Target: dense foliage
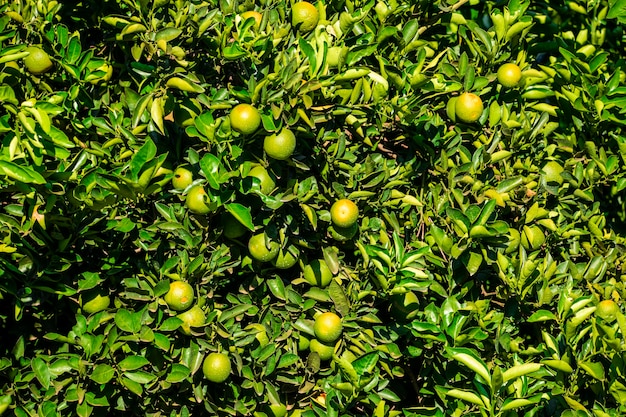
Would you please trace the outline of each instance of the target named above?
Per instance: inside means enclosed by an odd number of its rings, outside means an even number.
[[[284,0],[105,0],[95,1],[15,0],[0,4],[0,409],[21,416],[101,415],[182,416],[194,415],[345,416],[621,416],[626,414],[626,272],[626,65],[625,0],[525,1],[319,0],[314,8]]]

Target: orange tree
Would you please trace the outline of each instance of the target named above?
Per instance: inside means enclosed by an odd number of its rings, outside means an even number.
[[[132,0],[67,2],[18,0],[0,5],[0,310],[0,411],[22,416],[160,415],[427,416],[618,416],[626,414],[624,279],[626,156],[626,67],[624,63],[626,7],[624,1],[433,1],[361,0],[297,2],[282,0]],[[340,320],[339,337],[320,342],[315,335],[316,318],[328,313]],[[194,305],[171,309],[167,295],[180,281],[190,285]],[[336,201],[351,201],[357,222],[335,224],[331,208]],[[266,148],[265,140],[290,131],[288,148]],[[305,273],[314,264],[328,266],[320,280]]]

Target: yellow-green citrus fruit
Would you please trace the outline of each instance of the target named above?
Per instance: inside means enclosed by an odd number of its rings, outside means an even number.
[[[240,133],[247,135],[254,133],[259,127],[261,123],[261,116],[258,110],[250,104],[243,103],[235,106],[231,111],[229,116],[232,129]]]
[[[552,183],[563,184],[563,178],[561,174],[563,173],[564,169],[558,162],[554,161],[549,161],[543,166],[542,170],[544,177],[546,183]]]
[[[29,55],[24,58],[24,63],[27,70],[31,73],[36,75],[44,73],[52,69],[53,64],[48,54],[44,50],[39,47],[35,46],[30,46],[25,49],[25,52],[29,52]]]
[[[193,173],[188,169],[184,167],[177,167],[174,172],[172,179],[172,186],[177,190],[183,190],[193,182]]]
[[[203,326],[206,322],[206,316],[202,308],[197,305],[195,305],[187,310],[177,315],[177,317],[183,321],[179,329],[183,333],[188,336],[192,334],[191,329],[193,327],[199,327]]]
[[[454,96],[449,99],[446,105],[446,113],[449,118],[454,122],[456,122],[456,116],[455,109],[456,103],[458,99],[458,96]]]
[[[321,342],[328,344],[333,343],[339,339],[343,330],[341,318],[336,314],[332,312],[324,312],[316,317],[314,323],[314,332],[317,339]]]
[[[252,10],[244,12],[241,15],[242,19],[246,20],[250,18],[254,18],[255,22],[254,27],[258,29],[260,27],[262,20],[262,14],[256,11]]]
[[[208,214],[211,210],[211,206],[207,202],[207,198],[208,196],[203,186],[199,185],[194,186],[187,192],[185,204],[190,211],[195,214]]]
[[[272,262],[274,266],[280,269],[288,269],[292,267],[296,264],[299,257],[299,250],[294,245],[290,245],[290,246],[280,249],[278,254]]]
[[[319,19],[319,13],[316,7],[311,3],[304,1],[299,1],[294,4],[292,10],[292,26],[302,32],[310,32],[317,26]]]
[[[608,299],[606,300],[600,301],[596,307],[595,315],[608,322],[613,322],[616,318],[619,311],[619,307],[613,300]]]
[[[317,353],[319,356],[322,361],[330,360],[332,357],[336,346],[330,344],[326,344],[316,339],[312,339],[309,344],[309,351]]]
[[[467,123],[474,123],[479,119],[484,109],[483,103],[480,97],[473,93],[464,92],[455,100],[455,115],[458,120]]]
[[[283,128],[279,133],[266,136],[264,140],[264,150],[269,157],[278,160],[287,160],[293,153],[296,146],[296,138],[293,132],[287,128]]]
[[[298,349],[299,351],[303,351],[309,349],[310,344],[310,340],[305,336],[301,334],[300,334],[298,338]]]
[[[231,373],[231,363],[227,354],[211,352],[204,360],[202,370],[205,378],[212,382],[221,383],[227,380]]]
[[[245,226],[234,217],[230,214],[225,214],[221,217],[223,228],[223,232],[224,236],[230,239],[236,239],[246,234],[248,230]]]
[[[268,194],[274,189],[275,185],[274,181],[266,169],[262,165],[258,165],[249,170],[248,176],[257,177],[260,181],[260,191],[264,194]]]
[[[359,224],[355,223],[348,227],[341,227],[334,225],[329,225],[328,231],[331,237],[336,240],[340,242],[346,242],[353,239],[358,231],[358,225]]]
[[[280,250],[280,246],[277,242],[270,240],[266,243],[266,235],[262,232],[251,237],[248,243],[248,248],[251,256],[255,259],[260,262],[269,262],[276,258]]]
[[[188,309],[193,303],[195,296],[193,287],[189,283],[182,281],[172,281],[170,285],[168,292],[165,294],[164,299],[170,309],[177,311],[182,311]]]
[[[522,75],[521,70],[517,64],[511,63],[505,63],[498,68],[497,74],[497,78],[499,83],[505,87],[511,88],[517,86],[521,79]]]
[[[305,266],[303,270],[303,277],[309,284],[323,288],[329,285],[332,279],[333,275],[325,260],[321,259],[315,259]]]
[[[82,311],[88,314],[93,314],[104,310],[109,307],[111,301],[110,296],[97,290],[93,290],[88,292],[81,297],[82,305]]]
[[[331,219],[332,223],[336,226],[344,228],[348,228],[354,225],[358,221],[359,211],[357,205],[352,201],[348,199],[341,199],[332,204],[330,211]]]

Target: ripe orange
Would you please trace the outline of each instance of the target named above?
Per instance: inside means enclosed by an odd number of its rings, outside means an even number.
[[[330,211],[332,223],[337,226],[343,228],[348,228],[352,226],[356,223],[358,219],[359,211],[357,205],[352,201],[348,199],[341,199],[332,204]]]
[[[255,22],[254,26],[257,30],[260,27],[262,19],[262,14],[256,11],[252,10],[244,12],[241,15],[242,19],[246,20],[250,18],[254,18]]]
[[[247,135],[254,133],[258,129],[261,124],[261,117],[259,111],[253,106],[249,104],[243,103],[235,106],[231,111],[229,116],[232,129],[240,133]]]
[[[172,186],[177,190],[183,190],[193,182],[193,174],[190,170],[186,168],[181,166],[176,168],[174,172],[174,176],[172,178]]]
[[[211,206],[207,202],[206,198],[207,194],[204,188],[200,185],[196,185],[189,190],[187,194],[185,204],[188,209],[193,213],[198,214],[206,214],[212,211]]]
[[[293,153],[296,146],[296,138],[293,132],[289,128],[284,128],[277,134],[273,134],[265,137],[264,142],[264,149],[267,155],[272,158],[278,160],[287,160]]]
[[[619,308],[617,304],[612,300],[608,299],[602,301],[597,304],[595,314],[602,319],[609,322],[613,322],[616,318],[617,313],[619,312]]]
[[[522,76],[521,70],[517,64],[511,63],[506,63],[501,65],[497,72],[497,78],[499,83],[505,87],[511,88],[517,86]]]
[[[48,54],[44,50],[37,46],[30,46],[25,49],[26,52],[29,52],[29,55],[24,58],[24,63],[28,71],[33,74],[38,75],[47,72],[53,68],[53,64]]]
[[[474,123],[479,119],[484,109],[483,103],[480,97],[473,93],[464,92],[456,99],[455,106],[455,110],[456,118],[465,123]]]
[[[325,260],[321,259],[315,259],[305,266],[303,270],[303,277],[309,284],[323,288],[329,285],[332,279],[333,275]]]
[[[183,321],[180,327],[180,331],[186,335],[190,336],[192,334],[191,329],[193,327],[199,327],[203,326],[206,322],[206,315],[199,305],[195,305],[188,310],[181,313],[176,316]]]
[[[267,170],[261,165],[257,165],[249,171],[248,176],[257,177],[260,181],[260,191],[264,194],[268,194],[274,189],[275,185],[274,181]]]
[[[276,258],[278,254],[280,249],[280,245],[276,242],[271,240],[266,244],[266,237],[265,233],[260,233],[251,237],[248,243],[248,248],[251,256],[255,259],[260,262],[267,262],[271,261]]]
[[[182,311],[188,309],[192,305],[195,296],[193,287],[185,281],[174,281],[170,283],[170,287],[163,300],[168,304],[169,308],[176,311]]]
[[[292,26],[302,32],[309,32],[316,28],[319,21],[319,13],[316,7],[311,3],[304,1],[299,1],[293,5],[292,12]]]
[[[332,312],[324,312],[316,317],[314,323],[314,332],[317,339],[321,342],[328,344],[334,343],[340,338],[343,329],[341,319],[338,315]]]
[[[111,300],[108,294],[104,293],[99,290],[92,290],[81,296],[81,303],[83,312],[89,314],[93,314],[104,310],[109,307]]]
[[[221,383],[227,380],[231,372],[231,363],[227,354],[212,352],[204,359],[202,368],[205,378],[212,382]]]
[[[310,352],[314,352],[318,354],[321,360],[325,361],[331,359],[335,349],[335,346],[331,344],[327,344],[323,343],[317,339],[313,339],[310,341],[309,348]]]

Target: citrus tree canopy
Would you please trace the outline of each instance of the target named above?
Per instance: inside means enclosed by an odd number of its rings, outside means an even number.
[[[74,0],[0,0],[0,416],[101,416],[488,417],[620,417],[626,415],[626,64],[626,0]]]

